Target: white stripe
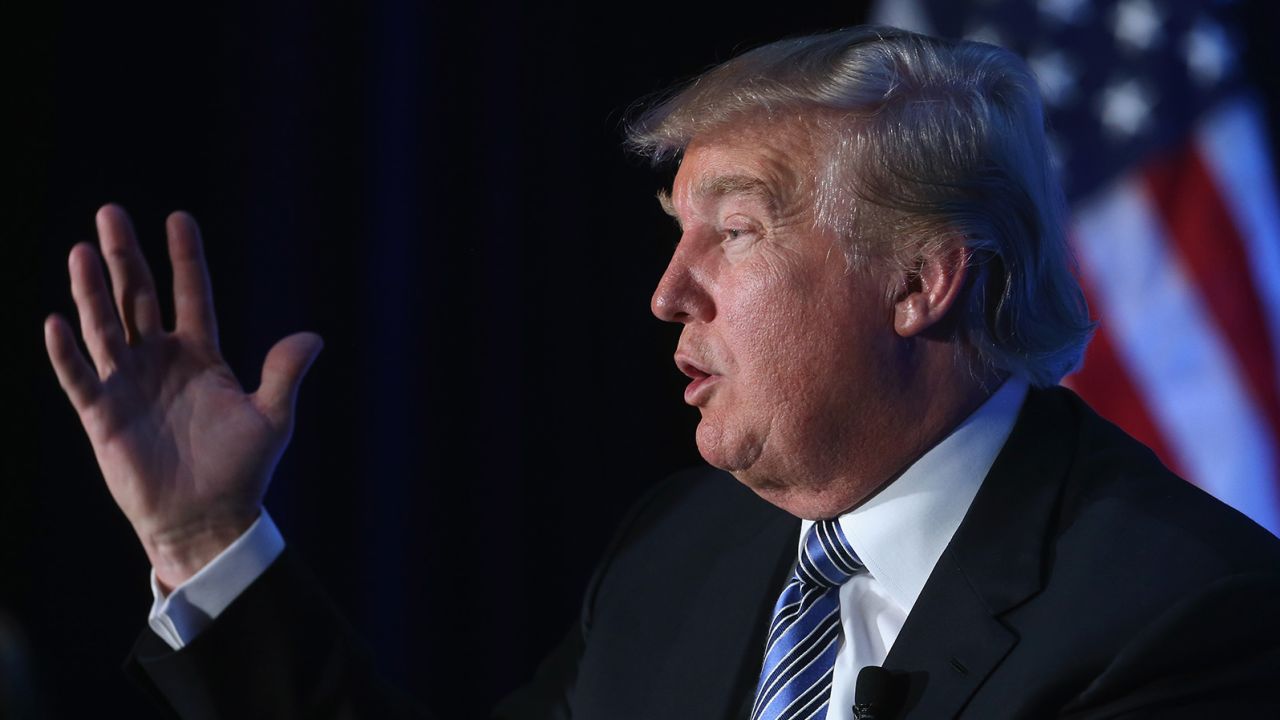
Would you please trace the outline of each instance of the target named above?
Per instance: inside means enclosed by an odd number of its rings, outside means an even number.
[[[831,616],[838,615],[839,606],[822,614],[819,620],[809,632],[801,637],[791,639],[793,643],[792,647],[788,649],[772,668],[762,667],[762,680],[767,679],[774,671],[778,667],[784,664],[790,656],[822,627],[822,622],[829,620]],[[792,619],[777,637],[772,640],[767,647],[764,654],[764,662],[768,662],[769,657],[777,645],[782,639],[787,638],[789,633],[819,607],[816,602],[802,609],[798,616]]]
[[[851,577],[860,569],[848,554],[845,543],[841,539],[841,532],[837,523],[822,523],[821,535],[825,540],[824,545],[827,549],[827,553],[832,563],[839,571]]]
[[[1107,329],[1125,366],[1188,479],[1245,513],[1272,532],[1280,533],[1275,471],[1275,452],[1263,420],[1240,381],[1238,365],[1211,319],[1180,261],[1166,241],[1164,231],[1138,178],[1130,176],[1077,211],[1074,236],[1082,270],[1094,292],[1095,311]]]
[[[1271,155],[1260,107],[1252,98],[1241,98],[1224,105],[1208,116],[1196,135],[1202,156],[1232,217],[1244,247],[1262,308],[1268,323],[1274,356],[1280,359],[1280,209],[1276,206],[1280,199],[1270,161]],[[1280,366],[1274,369],[1280,379]]]
[[[841,583],[827,575],[815,560],[806,543],[803,553],[804,557],[800,563],[801,567],[814,583],[828,587],[838,587]],[[825,579],[825,583],[820,581]],[[807,563],[803,561],[807,559]]]
[[[826,711],[830,701],[829,692],[827,697],[822,704],[815,709],[813,713],[809,717],[809,719],[821,717],[827,717]]]
[[[801,671],[792,671],[793,667],[804,658],[806,654],[819,647],[825,648],[831,642],[821,643],[832,631],[841,632],[841,626],[838,621],[824,628],[823,623],[829,623],[832,615],[827,615],[807,634],[797,639],[772,668],[766,667],[762,668],[761,684],[755,703],[758,707],[763,699],[768,698],[763,707],[767,707],[778,691],[780,682],[783,686]],[[807,668],[812,662],[812,658],[803,667]]]
[[[784,657],[785,669],[775,677],[768,687],[764,688],[757,699],[757,710],[761,713],[765,712],[799,676],[821,659],[826,650],[838,639],[841,626],[838,622],[829,626],[819,634],[815,633],[806,637]],[[801,666],[795,667],[811,650],[813,654]],[[768,701],[759,706],[760,699],[768,696]],[[779,712],[782,712],[793,703],[794,699]],[[795,651],[804,646],[804,652],[796,653]]]
[[[796,601],[787,603],[786,605],[776,608],[771,630],[776,627],[781,620],[791,615],[801,604],[801,600],[797,599]]]
[[[780,720],[786,718],[790,720],[806,720],[814,714],[818,707],[825,703],[829,697],[829,692],[832,679],[832,670],[828,669],[818,680],[796,696],[776,717]],[[806,694],[810,697],[805,699]]]
[[[813,585],[810,589],[806,590],[799,601],[789,604],[778,610],[770,627],[769,636],[770,640],[767,644],[764,655],[766,659],[778,641],[785,635],[787,630],[797,621],[800,613],[810,611],[816,604],[808,597],[811,591],[815,591],[820,594],[828,589]],[[805,605],[805,600],[809,600],[809,605]]]

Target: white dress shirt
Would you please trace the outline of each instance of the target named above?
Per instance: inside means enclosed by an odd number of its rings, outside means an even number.
[[[149,618],[150,628],[176,651],[190,642],[225,610],[227,606],[269,567],[284,549],[285,543],[277,527],[265,510],[250,528],[197,573],[176,588],[166,597],[161,591],[153,568],[149,577],[154,599]]]
[[[840,588],[840,612],[843,634],[836,658],[827,720],[851,720],[856,677],[863,666],[882,665],[939,558],[960,524],[989,469],[1010,434],[1028,389],[1025,381],[1010,379],[946,438],[922,456],[888,486],[864,504],[838,518],[842,531],[869,572],[856,575]],[[806,519],[801,526],[800,543],[814,523]]]
[[[836,658],[828,720],[851,720],[856,675],[865,665],[882,665],[934,567],[961,522],[981,484],[1012,429],[1027,392],[1026,382],[1012,378],[942,441],[917,460],[900,477],[866,503],[838,518],[843,532],[868,570],[841,586],[839,593],[843,634]],[[206,566],[165,598],[151,573],[154,600],[149,619],[149,626],[176,651],[196,637],[277,558],[284,548],[284,540],[266,511],[243,535]],[[813,522],[805,519],[801,526],[798,548]]]

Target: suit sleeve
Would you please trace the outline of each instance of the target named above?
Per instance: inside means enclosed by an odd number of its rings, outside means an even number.
[[[231,718],[424,718],[430,716],[405,695],[382,680],[376,672],[370,655],[307,570],[288,549],[210,625],[182,650],[174,651],[149,628],[143,631],[126,662],[126,671],[145,691],[170,710],[173,716],[191,720]]]
[[[336,720],[353,718],[420,719],[433,717],[422,705],[378,675],[372,656],[307,569],[288,549],[200,635],[176,652],[148,627],[138,638],[126,662],[125,671],[171,717],[194,720],[326,718]],[[533,680],[495,708],[494,717],[504,720],[568,720],[572,684],[584,643],[582,627],[578,623],[543,662]]]
[[[405,693],[386,682],[377,672],[371,655],[305,566],[286,548],[276,561],[191,642],[176,652],[149,628],[143,631],[126,662],[125,670],[139,686],[174,717],[195,720],[271,718],[429,718],[430,714]],[[532,680],[498,705],[492,716],[501,720],[569,720],[578,666],[590,633],[596,590],[615,556],[655,513],[674,501],[681,483],[674,478],[656,485],[625,517],[586,591],[581,618],[539,668]]]

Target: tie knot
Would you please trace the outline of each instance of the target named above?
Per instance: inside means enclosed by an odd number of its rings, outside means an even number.
[[[808,532],[797,564],[796,575],[805,585],[818,585],[826,587],[838,587],[865,568],[849,543],[836,520],[822,520],[814,523]]]

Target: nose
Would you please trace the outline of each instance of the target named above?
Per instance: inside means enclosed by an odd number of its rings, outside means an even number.
[[[663,321],[684,323],[697,322],[708,322],[714,318],[715,307],[705,281],[692,260],[690,251],[685,249],[688,244],[681,242],[659,281],[651,300],[651,312]]]

